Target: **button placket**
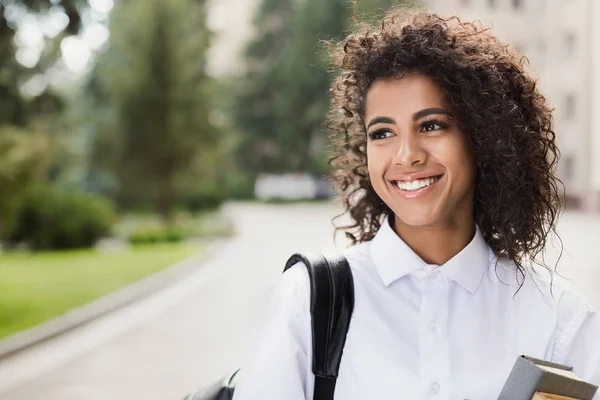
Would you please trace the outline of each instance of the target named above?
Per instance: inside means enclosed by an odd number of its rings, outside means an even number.
[[[439,324],[437,322],[433,321],[429,323],[429,330],[434,333],[437,333],[439,330]]]
[[[433,271],[424,277],[425,281],[421,307],[420,349],[421,353],[421,377],[424,390],[428,391],[432,395],[439,395],[445,391],[441,388],[450,380],[447,337],[441,333],[447,323],[449,286],[441,271]]]

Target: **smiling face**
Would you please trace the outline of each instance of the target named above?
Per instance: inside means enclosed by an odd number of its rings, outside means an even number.
[[[400,79],[394,78],[379,79],[370,86],[366,97],[364,122],[367,129],[367,153],[369,177],[375,191],[394,213],[396,232],[407,226],[421,226],[442,227],[472,224],[475,180],[475,168],[472,154],[466,137],[458,128],[456,119],[445,103],[443,93],[430,77],[420,74],[409,74]]]

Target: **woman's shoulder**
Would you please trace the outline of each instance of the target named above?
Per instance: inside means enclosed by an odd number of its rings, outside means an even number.
[[[310,289],[310,282],[308,272],[306,266],[301,262],[297,262],[283,274],[278,285],[281,295],[288,297],[295,297],[300,293],[308,293]],[[323,255],[329,259],[333,259],[337,257],[342,256],[346,259],[353,273],[355,274],[364,269],[370,264],[370,257],[368,249],[369,242],[359,244],[355,245],[342,250],[337,253],[326,253]]]
[[[332,260],[342,255],[347,261],[353,272],[363,269],[371,260],[368,249],[370,242],[366,242],[351,246],[336,253],[325,253],[323,254],[327,259]],[[310,286],[309,278],[306,266],[301,262],[297,262],[285,272],[282,284],[290,291],[299,290]]]
[[[563,327],[563,330],[576,329],[588,318],[596,313],[596,311],[588,299],[579,289],[575,283],[559,275],[554,275],[551,284],[552,290],[556,297],[557,319],[557,327]]]
[[[555,319],[556,321],[554,339],[553,359],[561,363],[576,364],[581,363],[571,358],[576,348],[580,347],[589,352],[596,352],[595,356],[598,356],[597,338],[600,333],[598,329],[598,315],[588,299],[579,289],[575,283],[559,275],[553,275],[550,283],[547,278],[544,283],[551,288],[555,300],[554,305]],[[580,373],[586,371],[581,369]]]
[[[545,288],[546,292],[550,292],[551,296],[555,299],[555,305],[560,313],[570,316],[577,314],[581,315],[585,313],[594,313],[595,311],[588,299],[580,290],[574,282],[552,271],[551,277],[545,276],[542,278],[538,279],[539,284]]]
[[[366,242],[360,243],[343,250],[341,253],[348,261],[352,270],[360,270],[370,266],[372,262],[370,248],[372,242]]]
[[[524,296],[546,303],[558,315],[559,321],[571,321],[578,318],[584,318],[586,314],[595,313],[594,308],[586,297],[572,280],[568,279],[552,270],[539,266],[527,268],[524,273],[524,276],[518,273],[515,264],[508,260],[500,260],[496,272],[500,272],[498,278],[506,283],[511,287],[518,289],[515,296],[519,298],[520,292]]]

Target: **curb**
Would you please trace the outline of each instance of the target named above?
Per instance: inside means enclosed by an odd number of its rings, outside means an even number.
[[[28,348],[71,330],[118,309],[160,290],[191,273],[198,268],[200,263],[205,261],[218,251],[228,240],[224,239],[217,239],[214,243],[210,244],[203,252],[193,255],[158,272],[84,305],[75,308],[63,314],[48,321],[0,340],[0,360]]]

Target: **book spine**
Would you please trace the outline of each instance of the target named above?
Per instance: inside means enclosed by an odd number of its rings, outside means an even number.
[[[516,361],[510,374],[506,381],[504,386],[497,400],[531,400],[537,390],[537,387],[540,380],[544,376],[544,372],[527,360],[521,357],[519,357]]]
[[[585,400],[592,400],[597,388],[593,385],[583,381],[578,381],[567,377],[546,372],[538,383],[537,390],[541,392],[550,393],[558,395],[567,396],[578,399]]]

